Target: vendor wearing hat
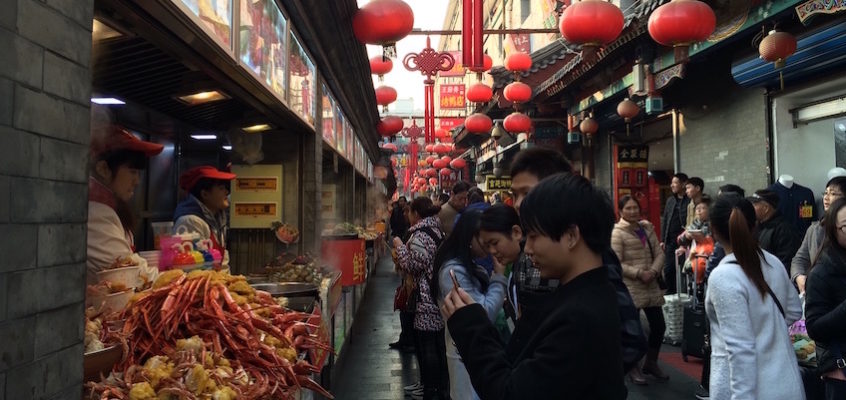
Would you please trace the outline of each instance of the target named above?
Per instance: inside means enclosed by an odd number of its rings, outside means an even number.
[[[140,140],[126,130],[116,126],[111,126],[92,135],[87,230],[87,280],[89,284],[97,283],[96,273],[109,267],[119,258],[127,257],[135,252],[133,232],[136,221],[128,204],[140,182],[141,173],[147,166],[147,159],[162,152],[163,145]]]
[[[748,200],[754,204],[758,225],[758,240],[761,248],[774,255],[780,259],[789,275],[792,259],[800,247],[802,239],[794,226],[784,218],[778,210],[779,198],[778,194],[771,190],[763,189],[755,192]]]
[[[229,207],[229,184],[236,176],[235,174],[224,172],[210,166],[200,166],[185,171],[180,178],[180,187],[189,193],[188,197],[177,206],[174,217],[174,233],[197,233],[201,239],[210,239],[213,245],[223,256],[223,265],[228,265],[228,254],[225,249],[228,224],[226,211]]]

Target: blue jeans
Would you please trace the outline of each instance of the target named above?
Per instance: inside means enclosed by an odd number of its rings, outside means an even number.
[[[449,372],[449,379],[450,397],[454,400],[479,400],[479,396],[476,393],[473,387],[468,373],[449,332],[448,328],[445,332],[446,352],[447,364]]]

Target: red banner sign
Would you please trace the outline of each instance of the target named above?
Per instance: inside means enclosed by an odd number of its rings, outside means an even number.
[[[451,130],[460,125],[464,123],[464,118],[439,118],[439,128],[447,130]]]
[[[439,77],[448,77],[465,76],[465,68],[461,62],[462,58],[462,51],[450,51],[449,54],[452,55],[455,61],[453,68],[448,71],[443,71],[439,72]]]
[[[466,107],[465,88],[465,84],[442,84],[440,87],[440,109],[463,109]]]

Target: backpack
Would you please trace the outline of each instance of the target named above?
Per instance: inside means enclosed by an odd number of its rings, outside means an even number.
[[[439,229],[434,228],[430,226],[422,226],[418,231],[430,237],[434,242],[436,246],[436,250],[435,253],[437,253],[437,249],[441,244],[445,238],[445,234]],[[433,269],[432,275],[429,280],[430,292],[429,294],[433,301],[437,301],[433,289],[438,283],[438,279],[436,271]]]

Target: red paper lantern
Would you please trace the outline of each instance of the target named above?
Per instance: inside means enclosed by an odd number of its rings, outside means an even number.
[[[388,116],[383,119],[377,125],[377,131],[381,136],[385,137],[389,137],[394,135],[402,130],[404,123],[402,119],[398,117],[394,116]]]
[[[451,163],[450,164],[451,167],[458,170],[465,168],[467,166],[466,161],[462,158],[458,158],[454,160],[453,159]]]
[[[622,117],[623,117],[626,123],[630,122],[632,118],[636,117],[640,112],[640,107],[633,101],[627,98],[618,104],[617,109],[617,113]]]
[[[445,176],[449,176],[452,172],[449,168],[442,168],[440,171],[440,175]]]
[[[513,82],[504,87],[503,94],[506,100],[516,103],[520,103],[525,102],[530,100],[532,95],[532,90],[530,86],[524,83],[520,82]]]
[[[531,68],[532,64],[532,60],[530,55],[525,53],[520,52],[516,52],[511,54],[506,58],[505,65],[506,70],[513,72],[523,72],[527,71]]]
[[[373,56],[369,61],[372,74],[375,74],[381,76],[390,72],[393,67],[393,63],[391,59],[383,56]]]
[[[437,169],[441,169],[446,167],[448,164],[442,160],[440,159],[436,159],[432,164],[433,168]]]
[[[387,143],[383,145],[380,147],[384,150],[390,151],[390,152],[394,153],[398,150],[397,146],[393,143]]]
[[[377,88],[376,87],[375,91],[377,103],[382,106],[387,106],[397,100],[397,91],[393,88],[389,86],[381,86]]]
[[[432,144],[427,144],[424,148],[425,152],[430,153],[434,152],[433,151],[434,145]]]
[[[775,63],[775,68],[780,68],[784,67],[786,59],[790,56],[794,54],[797,48],[797,39],[789,33],[772,30],[759,44],[759,49],[760,57],[766,61]]]
[[[483,58],[483,69],[473,68],[469,68],[472,72],[481,73],[487,71],[491,69],[493,65],[493,61],[491,57],[484,53]]]
[[[441,128],[440,128],[435,131],[435,137],[441,139],[443,139],[449,137],[450,135],[449,131],[445,129]]]
[[[429,177],[437,177],[437,170],[434,168],[428,168],[425,175]]]
[[[590,58],[596,53],[597,49],[610,43],[616,39],[622,31],[624,23],[624,17],[622,11],[616,6],[610,2],[599,0],[584,0],[579,2],[575,2],[566,8],[561,15],[559,23],[559,29],[563,37],[569,42],[583,45],[583,57]]]
[[[444,154],[450,151],[449,147],[443,144],[436,144],[434,147],[434,152],[438,154]]]
[[[429,181],[428,181],[431,186],[435,186],[438,185],[438,179],[436,178],[429,178]]]
[[[589,117],[581,121],[579,128],[581,132],[588,136],[592,136],[597,132],[599,127],[598,123],[593,118]]]
[[[489,133],[492,127],[492,121],[487,115],[479,113],[474,114],[465,119],[465,129],[469,132],[473,134],[480,134]]]
[[[652,39],[663,45],[675,47],[675,57],[677,62],[686,61],[688,56],[688,47],[694,43],[704,41],[713,33],[716,23],[716,17],[712,9],[706,4],[697,0],[674,0],[657,8],[650,16],[648,20],[648,30]]]
[[[532,122],[530,118],[524,114],[518,112],[514,112],[509,115],[505,118],[503,122],[503,126],[508,132],[513,133],[519,133],[528,132],[531,128]]]
[[[448,164],[452,161],[452,158],[450,156],[446,155],[442,157],[441,156],[441,161],[443,161]]]
[[[422,168],[428,166],[428,165],[425,160],[418,160],[418,166]]]
[[[488,102],[492,98],[493,94],[492,88],[488,86],[483,83],[475,83],[469,87],[466,93],[466,97],[468,101],[480,103],[481,102]]]
[[[433,161],[434,161],[438,158],[436,156],[430,155],[432,156],[428,156],[425,160],[426,165],[431,165]]]
[[[390,46],[406,36],[412,31],[414,23],[414,16],[411,7],[401,0],[373,0],[357,11],[353,17],[352,21],[354,33],[358,40],[367,44]]]

